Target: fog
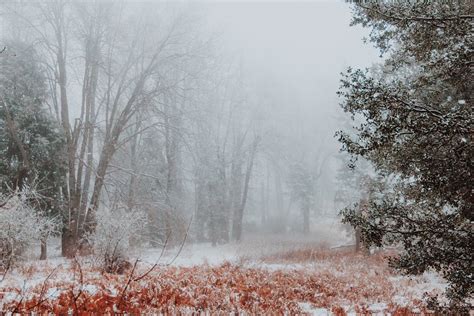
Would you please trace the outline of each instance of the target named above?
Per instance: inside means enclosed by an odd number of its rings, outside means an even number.
[[[473,241],[472,138],[472,4],[466,2],[406,1],[174,0],[0,0],[0,315],[12,313],[59,314],[243,314],[248,315],[465,314],[472,310]]]
[[[267,93],[278,99],[269,111],[277,113],[284,123],[272,127],[272,131],[291,142],[296,142],[299,148],[280,148],[281,152],[297,150],[298,154],[317,161],[317,152],[332,156],[324,164],[317,202],[320,216],[336,216],[339,211],[334,203],[336,187],[335,179],[342,162],[338,160],[340,145],[334,135],[336,131],[345,127],[341,120],[342,113],[336,93],[339,87],[340,74],[350,66],[356,68],[369,68],[375,63],[380,61],[379,52],[369,43],[363,43],[369,31],[359,26],[350,26],[351,16],[351,4],[335,1],[305,1],[299,2],[249,1],[237,2],[218,1],[204,4],[205,16],[211,30],[215,30],[229,52],[238,57],[247,73],[266,83]]]
[[[3,4],[2,37],[10,46],[4,55],[14,61],[22,44],[31,49],[45,79],[44,105],[53,119],[65,130],[65,153],[56,157],[67,165],[60,193],[67,202],[57,207],[68,210],[67,220],[76,223],[72,233],[79,236],[111,214],[137,212],[146,219],[147,238],[152,245],[163,243],[171,234],[177,243],[186,234],[192,242],[210,241],[214,244],[245,238],[247,233],[317,234],[329,221],[333,230],[338,231],[338,212],[345,204],[337,201],[340,188],[337,178],[348,159],[340,154],[335,132],[347,125],[347,117],[339,108],[337,95],[340,73],[348,67],[369,67],[379,59],[377,50],[362,41],[369,32],[359,27],[350,27],[351,4],[339,2],[226,2],[134,2],[39,2],[28,5],[14,1]]]

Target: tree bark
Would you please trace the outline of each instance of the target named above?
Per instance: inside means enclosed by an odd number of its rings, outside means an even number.
[[[71,130],[69,118],[69,114],[67,90],[66,50],[66,41],[64,31],[64,3],[59,2],[50,5],[52,6],[44,9],[52,12],[49,22],[54,26],[57,49],[55,52],[57,64],[57,78],[59,87],[60,109],[61,124],[66,138],[68,174],[68,184],[67,213],[63,215],[64,225],[62,239],[63,244],[62,247],[63,256],[72,257],[75,255],[78,236],[78,216],[80,199],[76,194],[76,174],[75,169],[76,155],[76,147]]]
[[[360,229],[356,228],[355,231],[355,251],[358,252],[362,249],[361,234]]]
[[[131,141],[130,152],[130,165],[131,171],[128,191],[127,200],[127,206],[130,211],[132,210],[135,204],[135,188],[136,184],[138,167],[137,164],[137,148],[139,144],[139,131],[141,126],[139,117],[137,118],[135,124],[135,130],[132,132],[134,133]]]
[[[250,179],[253,167],[255,157],[259,141],[259,138],[256,138],[252,146],[249,156],[245,178],[243,194],[240,206],[236,212],[235,212],[233,217],[232,234],[234,240],[240,242],[242,235],[242,230],[243,216],[247,200]]]
[[[286,216],[284,208],[282,181],[281,170],[277,161],[273,163],[274,176],[274,180],[276,199],[276,206],[275,204],[276,212],[276,218],[275,225],[274,229],[278,232],[284,232],[286,228],[285,226],[286,220]]]
[[[40,249],[41,251],[39,260],[46,260],[47,258],[47,238],[45,237],[41,239]]]

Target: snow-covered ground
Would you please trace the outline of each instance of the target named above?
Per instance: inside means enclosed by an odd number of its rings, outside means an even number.
[[[241,242],[213,246],[209,243],[196,243],[186,242],[182,249],[179,247],[168,249],[162,254],[162,249],[145,249],[134,254],[145,262],[152,263],[158,262],[164,264],[170,264],[178,266],[191,266],[204,264],[217,265],[227,261],[237,263],[244,261],[254,261],[258,262],[262,257],[291,250],[323,246],[334,248],[345,245],[349,245],[353,242],[347,232],[342,229],[339,219],[331,217],[321,217],[318,222],[311,225],[312,233],[308,235],[294,234],[247,234]]]
[[[402,276],[388,268],[380,255],[366,257],[354,254],[340,245],[350,241],[343,235],[318,244],[310,237],[294,237],[290,238],[280,235],[274,236],[252,236],[239,243],[235,243],[213,246],[209,243],[189,244],[168,249],[144,249],[135,253],[130,259],[132,263],[139,259],[137,276],[153,264],[159,264],[153,277],[162,279],[169,275],[175,280],[171,283],[186,279],[185,283],[198,282],[189,291],[195,291],[209,280],[216,283],[224,275],[236,270],[244,279],[253,274],[260,284],[267,284],[261,277],[268,273],[269,282],[283,282],[270,288],[271,292],[279,291],[278,286],[293,288],[287,302],[282,304],[310,315],[332,315],[331,304],[343,308],[344,312],[351,315],[361,308],[358,303],[369,313],[381,315],[395,306],[410,308],[415,313],[425,293],[441,294],[447,285],[436,273],[428,273],[415,277]],[[80,285],[80,291],[90,296],[104,290],[111,296],[118,295],[120,288],[126,281],[126,275],[122,277],[107,276],[92,267],[92,258],[84,257],[75,262],[60,257],[58,244],[49,246],[50,258],[44,261],[37,261],[33,258],[7,273],[5,277],[0,283],[0,311],[7,302],[31,299],[41,291],[46,284],[43,297],[51,301],[60,298],[60,294],[68,289],[84,275]],[[306,286],[313,286],[317,290],[309,297],[298,292],[311,293],[311,289]],[[236,290],[235,288],[225,289],[228,283],[224,283],[222,291]],[[286,298],[285,287],[278,297]],[[243,289],[255,291],[248,283]],[[201,280],[195,281],[192,275],[196,273]],[[256,291],[252,294],[251,298],[258,301]],[[246,278],[242,282],[249,282]]]
[[[244,240],[240,243],[231,243],[213,246],[209,243],[186,243],[182,248],[178,247],[174,247],[163,252],[162,249],[148,248],[134,255],[145,262],[152,263],[156,262],[167,265],[183,266],[187,267],[204,264],[213,265],[218,265],[228,261],[233,263],[257,261],[262,257],[290,250],[299,249],[304,249],[321,245],[321,242],[314,242],[310,237],[292,238],[285,238],[278,235],[272,236],[253,236]],[[331,246],[342,244],[349,241],[345,238],[341,238]],[[324,245],[332,245],[324,241]]]

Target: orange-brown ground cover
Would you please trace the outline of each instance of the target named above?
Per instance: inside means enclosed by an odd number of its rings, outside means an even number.
[[[393,281],[395,274],[387,267],[382,254],[370,256],[358,255],[346,250],[340,251],[319,248],[298,250],[265,257],[257,262],[247,262],[225,263],[218,266],[203,265],[191,267],[158,266],[151,271],[147,265],[140,265],[123,275],[114,275],[100,272],[96,269],[75,262],[66,267],[36,266],[24,269],[21,273],[26,278],[41,275],[46,279],[25,291],[21,287],[9,288],[0,288],[0,301],[7,294],[11,298],[3,303],[3,311],[51,313],[60,314],[71,312],[78,314],[127,312],[132,314],[145,313],[188,314],[201,312],[215,314],[243,313],[250,314],[303,314],[300,302],[308,303],[315,307],[324,308],[336,315],[344,315],[348,312],[370,315],[372,303],[385,303],[384,311],[397,315],[408,315],[425,311],[422,301],[416,297],[409,297],[407,306],[399,306],[394,299],[397,295],[411,295],[404,290],[416,285],[409,279]]]

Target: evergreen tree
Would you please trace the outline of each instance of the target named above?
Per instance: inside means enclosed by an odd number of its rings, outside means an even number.
[[[391,179],[391,189],[383,194],[372,194],[366,212],[357,212],[357,207],[343,210],[344,220],[359,229],[365,242],[379,246],[383,244],[402,243],[404,249],[400,256],[391,259],[391,264],[407,273],[416,274],[432,269],[440,271],[450,284],[447,294],[451,299],[452,307],[469,305],[469,298],[473,296],[474,273],[473,256],[474,251],[473,212],[474,202],[472,168],[473,149],[472,144],[473,117],[471,99],[473,88],[472,72],[473,30],[472,6],[469,2],[372,2],[355,5],[353,23],[372,28],[370,39],[387,57],[377,76],[366,71],[349,69],[343,78],[339,93],[343,100],[342,108],[357,118],[363,117],[363,123],[358,126],[356,137],[344,132],[337,133],[344,149],[356,157],[363,157],[371,162],[380,174]]]
[[[65,170],[63,161],[64,139],[59,127],[50,117],[44,105],[46,97],[46,88],[45,79],[37,55],[31,47],[19,42],[7,43],[8,51],[0,57],[0,189],[3,193],[9,190],[21,189],[25,186],[33,186],[41,198],[35,201],[38,210],[52,216],[59,215],[60,188],[64,183]]]

